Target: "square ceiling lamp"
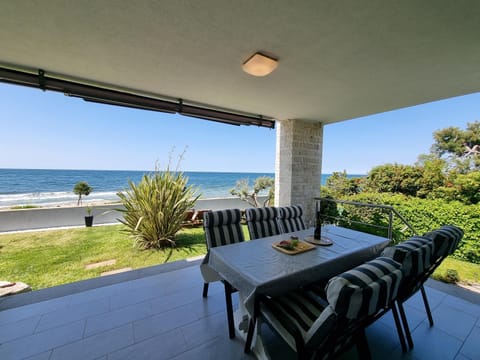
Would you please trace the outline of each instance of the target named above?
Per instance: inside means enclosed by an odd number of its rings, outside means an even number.
[[[257,52],[245,61],[242,65],[242,69],[247,73],[254,76],[260,77],[268,75],[276,69],[278,65],[278,60],[272,57],[263,54],[259,52]]]

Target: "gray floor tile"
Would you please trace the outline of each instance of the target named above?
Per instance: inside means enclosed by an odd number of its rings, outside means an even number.
[[[70,343],[81,338],[84,330],[85,322],[83,321],[80,321],[66,325],[54,328],[40,333],[36,333],[32,335],[8,342],[0,346],[0,359],[6,359],[11,360],[18,359],[22,359],[26,357],[36,355],[59,346]]]
[[[36,315],[16,322],[0,325],[0,344],[10,341],[14,339],[27,336],[33,334],[38,323],[41,317],[40,315]]]
[[[120,327],[88,337],[54,349],[52,354],[50,360],[61,360],[65,359],[74,360],[83,360],[96,359],[105,355],[133,344],[133,332],[132,325],[129,324],[124,326]]]
[[[170,359],[176,355],[185,351],[186,349],[186,344],[182,335],[179,329],[176,329],[148,339],[134,344],[123,349],[109,354],[108,356],[108,360],[150,360],[148,359],[157,360]],[[201,359],[199,356],[197,359]]]
[[[237,339],[232,340],[226,339],[223,337],[218,337],[200,346],[185,352],[171,359],[174,360],[196,360],[200,359],[205,360],[213,360],[224,359],[239,360],[256,359],[253,355],[244,354],[243,349],[243,342]]]
[[[409,327],[412,331],[419,326],[421,322],[425,320],[427,316],[424,310],[420,310],[414,307],[408,306],[409,305],[404,305],[405,312],[408,322]],[[389,327],[396,330],[396,328],[393,316],[392,311],[390,311],[377,321]]]
[[[52,350],[49,350],[49,351],[38,354],[35,355],[27,358],[24,360],[49,360],[52,352]]]
[[[240,339],[230,340],[228,335],[223,284],[219,282],[210,284],[209,295],[205,300],[201,296],[203,283],[198,266],[115,284],[55,299],[0,312],[0,360],[25,358],[31,356],[30,360],[81,359],[109,360],[116,359],[170,359],[181,360],[194,359],[251,359],[243,354],[243,343]],[[420,293],[416,294],[405,306],[415,345],[415,350],[402,354],[392,316],[388,314],[367,329],[367,336],[374,359],[407,359],[422,360],[426,359],[471,360],[480,358],[478,351],[480,340],[480,306],[458,299],[427,287],[427,292],[433,312],[435,324],[433,328],[428,327],[423,303]],[[275,337],[271,336],[267,341],[275,359],[285,359],[288,352]],[[352,350],[339,357],[343,360],[358,359],[356,351]],[[234,294],[234,307],[238,302],[238,294]],[[82,320],[65,325],[61,324],[76,319]]]
[[[195,294],[190,289],[186,289],[181,291],[173,293],[163,296],[155,298],[150,301],[152,308],[153,313],[157,314],[172,310],[179,307],[193,302],[197,299],[199,299],[199,295]]]
[[[101,332],[112,329],[131,322],[148,317],[152,313],[150,302],[144,302],[125,307],[96,316],[89,317],[86,322],[85,337]]]
[[[473,329],[467,338],[460,351],[460,354],[469,358],[473,360],[474,359],[480,359],[480,327],[474,327]]]
[[[111,309],[113,310],[132,305],[143,302],[160,297],[162,294],[161,290],[153,286],[145,287],[141,289],[129,289],[123,292],[117,296],[113,295],[110,299]]]
[[[198,346],[222,336],[228,339],[228,330],[226,314],[225,312],[221,312],[202,319],[188,325],[181,327],[181,330],[184,335],[186,341],[189,348]]]
[[[135,341],[141,341],[146,339],[193,322],[196,320],[195,316],[196,315],[189,311],[188,306],[182,306],[170,311],[165,312],[137,321],[133,323],[135,337]]]
[[[480,304],[474,304],[472,303],[459,298],[454,297],[449,295],[445,298],[444,303],[456,308],[457,309],[463,312],[467,313],[476,317],[480,317]]]
[[[471,359],[461,354],[458,354],[455,358],[454,360],[474,360],[472,359]]]
[[[70,299],[62,298],[57,298],[51,300],[45,301],[6,310],[0,310],[0,325],[7,324],[12,322],[16,322],[20,320],[54,311],[67,307]]]
[[[457,338],[463,342],[471,331],[475,323],[475,318],[469,314],[461,311],[454,307],[450,305],[442,303],[435,310],[433,315],[434,319],[434,326],[439,329]]]
[[[377,359],[381,359],[386,357],[390,354],[396,349],[400,349],[400,343],[396,329],[385,325],[379,322],[375,322],[366,329],[366,334],[372,356],[373,358]]]
[[[457,354],[462,345],[463,342],[435,327],[429,327],[427,322],[425,320],[412,334],[414,344],[414,348],[410,353],[416,358],[421,359],[452,360]]]
[[[190,310],[195,314],[196,319],[200,319],[214,314],[222,311],[226,311],[226,306],[224,297],[216,296],[210,296],[206,298],[200,298],[196,301],[192,303],[187,305]]]
[[[80,304],[101,300],[107,298],[111,295],[111,291],[107,290],[108,286],[104,288],[100,288],[86,291],[73,294],[68,296],[69,298],[69,306],[82,305]]]
[[[425,287],[426,292],[429,304],[432,311],[447,297],[447,294],[441,292],[433,288]],[[405,304],[416,308],[421,311],[425,311],[425,307],[422,296],[420,291],[419,291],[404,303]]]
[[[35,332],[40,332],[45,330],[51,328],[70,323],[79,320],[84,319],[90,316],[105,313],[109,310],[109,303],[108,298],[104,298],[100,299],[76,305],[70,305],[62,309],[44,314],[41,319]]]

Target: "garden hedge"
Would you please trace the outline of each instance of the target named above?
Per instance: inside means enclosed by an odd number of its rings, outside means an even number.
[[[459,259],[475,263],[480,264],[480,204],[472,205],[466,205],[458,201],[448,202],[438,199],[431,200],[405,196],[399,194],[377,193],[360,193],[360,194],[344,197],[343,200],[347,200],[368,203],[391,205],[411,224],[418,234],[422,234],[447,224],[455,225],[464,230],[465,234],[457,250],[453,256]],[[357,219],[361,218],[362,220],[376,218],[364,210],[348,208],[353,210],[349,211],[345,211],[346,215]],[[397,239],[405,225],[395,218],[394,225],[394,233]]]

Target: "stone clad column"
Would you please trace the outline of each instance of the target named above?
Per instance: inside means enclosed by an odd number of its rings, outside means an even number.
[[[320,195],[322,159],[323,131],[323,123],[298,120],[277,121],[276,153],[275,176],[275,206],[282,206],[301,204],[305,211],[305,221],[313,221],[314,217],[314,202],[313,198]]]

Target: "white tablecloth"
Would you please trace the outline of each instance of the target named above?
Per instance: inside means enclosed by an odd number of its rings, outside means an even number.
[[[389,244],[389,239],[335,226],[327,225],[322,228],[322,236],[326,236],[334,242],[332,246],[318,246],[313,250],[295,255],[285,254],[273,248],[272,243],[287,239],[294,234],[286,234],[218,247],[210,249],[207,265],[239,291],[247,311],[252,314],[255,297],[258,293],[273,296],[319,281],[326,281],[332,277],[354,267],[379,255],[384,248]],[[293,233],[301,239],[313,235],[313,229]]]

